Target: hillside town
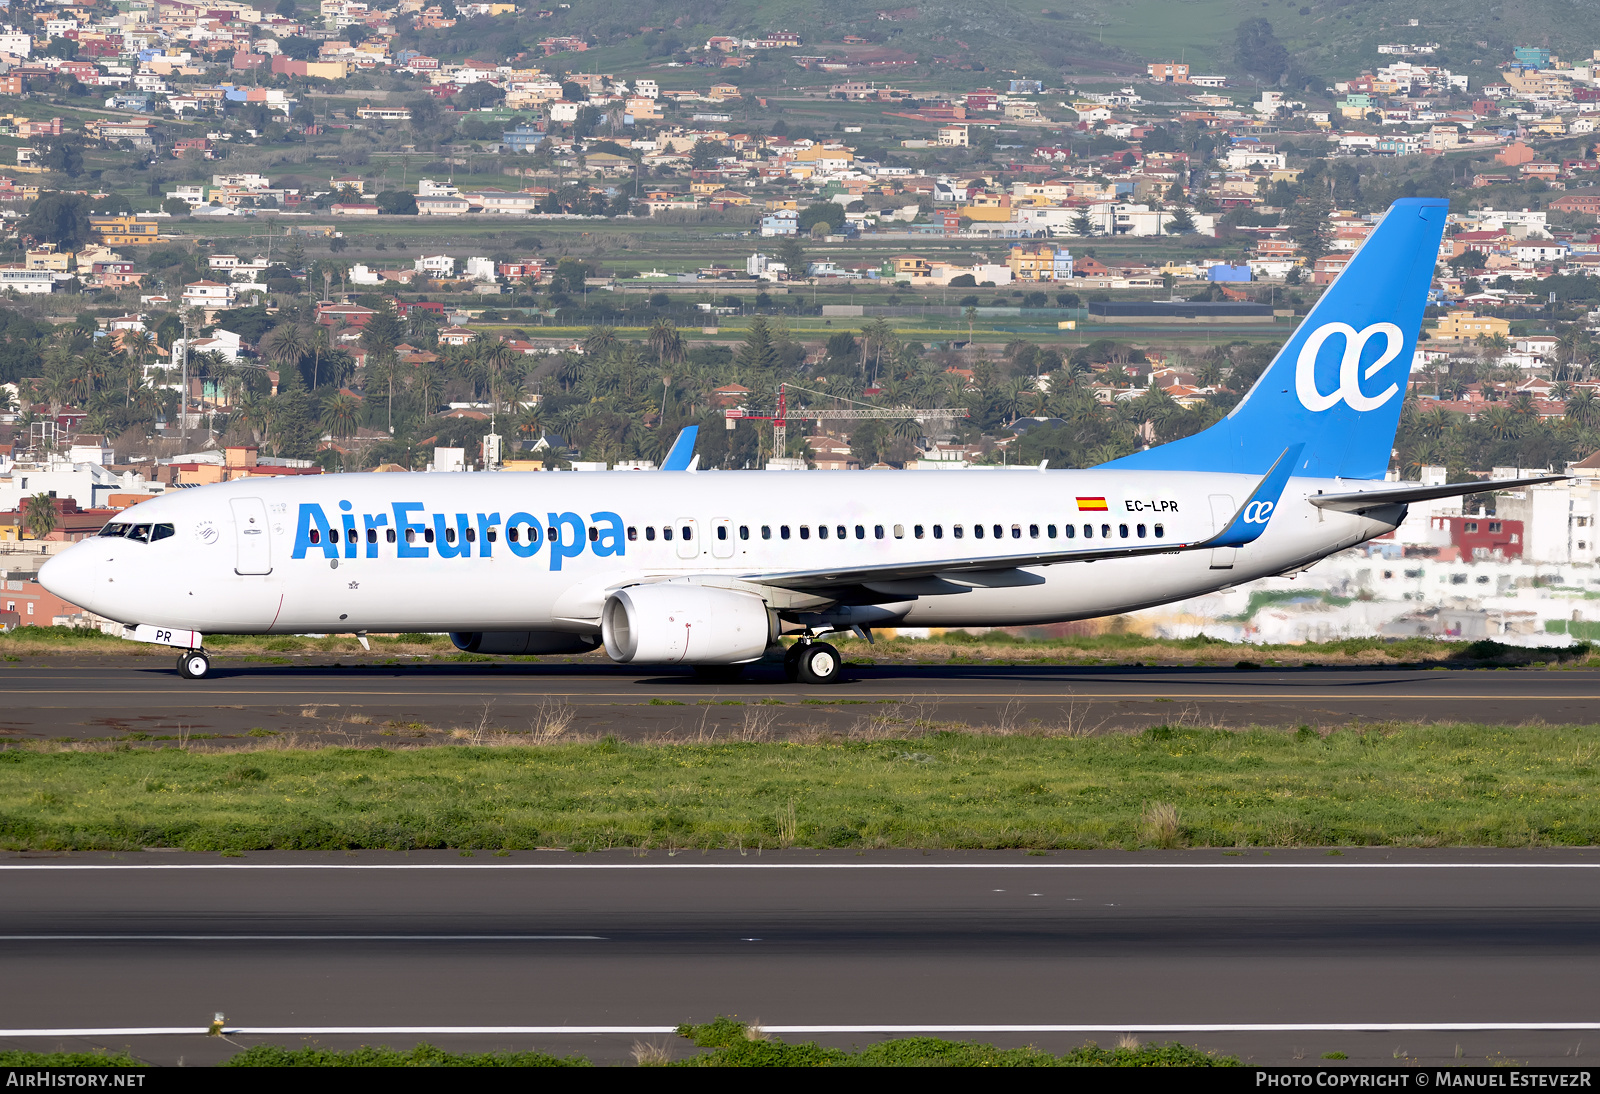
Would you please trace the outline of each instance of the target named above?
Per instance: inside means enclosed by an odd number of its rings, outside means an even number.
[[[1445,195],[1452,205],[1390,475],[1487,480],[1469,505],[1418,507],[1381,556],[1447,565],[1558,568],[1569,585],[1597,564],[1592,463],[1600,444],[1600,49],[1576,61],[1542,46],[1446,48],[1415,20],[1357,71],[1298,87],[1264,18],[1239,24],[1237,63],[1211,70],[1163,56],[1086,71],[1003,71],[958,56],[896,48],[892,33],[804,34],[776,25],[692,37],[678,25],[585,35],[569,6],[323,0],[323,4],[13,3],[0,37],[0,552],[14,553],[21,583],[40,552],[91,534],[112,515],[156,493],[250,476],[376,471],[652,469],[683,425],[698,425],[700,466],[786,470],[1000,470],[1018,465],[1087,466],[1206,428],[1235,404],[1398,196]],[[1487,482],[1524,469],[1574,472],[1571,482],[1500,495]],[[0,622],[83,622],[75,608],[42,600]]]

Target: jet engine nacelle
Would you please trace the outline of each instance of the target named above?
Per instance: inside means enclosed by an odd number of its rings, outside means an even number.
[[[760,659],[773,637],[773,620],[762,599],[752,594],[679,582],[668,582],[627,587],[610,595],[602,611],[602,633],[607,654],[617,662],[716,664],[734,664]]]
[[[598,637],[592,634],[576,634],[551,631],[455,632],[450,634],[451,641],[460,650],[473,653],[511,655],[536,654],[573,654],[590,652],[600,645]]]

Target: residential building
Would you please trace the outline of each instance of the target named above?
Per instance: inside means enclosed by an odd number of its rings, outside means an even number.
[[[1056,248],[1048,244],[1034,247],[1018,246],[1011,249],[1007,264],[1015,281],[1021,282],[1069,280],[1073,275],[1073,256],[1069,250]]]
[[[1507,320],[1489,316],[1480,317],[1471,309],[1453,310],[1436,320],[1436,327],[1428,333],[1429,340],[1471,342],[1482,336],[1509,336],[1511,324]]]
[[[1190,68],[1186,63],[1176,62],[1158,62],[1147,65],[1147,74],[1152,81],[1167,83],[1186,84],[1190,82]]]
[[[419,215],[432,216],[458,216],[468,213],[471,203],[463,196],[419,196],[415,199]]]
[[[109,246],[147,246],[158,242],[160,222],[153,219],[147,219],[131,215],[93,216],[89,217],[91,229],[100,235],[102,242]]]
[[[452,256],[444,255],[418,257],[414,261],[414,269],[427,274],[435,278],[449,278],[454,276],[455,266],[455,260]]]
[[[203,280],[186,285],[183,294],[183,302],[185,306],[197,307],[208,310],[220,309],[233,307],[236,299],[236,291],[233,285]]]
[[[51,271],[30,270],[21,264],[0,266],[0,292],[14,292],[26,295],[53,293],[55,285],[55,277]]]
[[[797,234],[797,224],[798,214],[792,210],[780,209],[763,216],[760,225],[760,232],[763,237],[788,236],[793,236]]]

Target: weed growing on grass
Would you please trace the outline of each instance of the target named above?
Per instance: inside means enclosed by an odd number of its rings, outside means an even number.
[[[1146,805],[1140,819],[1141,835],[1145,841],[1161,848],[1172,848],[1178,846],[1181,834],[1179,811],[1176,805],[1168,802],[1158,802]]]
[[[669,1048],[663,1044],[636,1041],[632,1047],[631,1054],[637,1066],[645,1067],[650,1066],[666,1066],[672,1062],[672,1056]]]

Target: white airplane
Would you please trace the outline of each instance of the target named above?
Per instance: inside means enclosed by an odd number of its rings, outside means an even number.
[[[238,481],[168,494],[135,506],[43,566],[40,582],[67,600],[126,625],[127,638],[178,647],[181,676],[208,675],[207,634],[448,632],[461,650],[500,654],[576,653],[600,647],[617,663],[690,665],[712,673],[757,660],[784,635],[798,638],[784,656],[788,678],[821,685],[840,679],[841,657],[821,636],[890,627],[1033,625],[1122,613],[1297,569],[1399,526],[1410,501],[1478,492],[1480,481],[1428,487],[1383,482],[1447,210],[1443,199],[1399,200],[1229,417],[1199,434],[1090,469],[956,474],[695,472],[681,444],[663,473],[352,474]],[[1504,488],[1563,477],[1498,482]]]

